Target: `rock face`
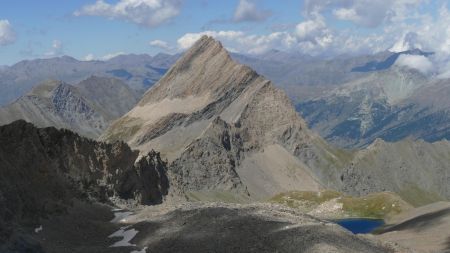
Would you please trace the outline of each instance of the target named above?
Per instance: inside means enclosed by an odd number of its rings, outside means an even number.
[[[144,153],[151,149],[157,150],[169,160],[172,177],[181,192],[200,196],[216,191],[258,198],[267,197],[281,191],[293,189],[316,190],[322,187],[319,181],[333,183],[337,181],[336,165],[341,162],[338,151],[326,145],[320,138],[309,131],[305,123],[297,114],[286,95],[275,87],[267,80],[248,67],[235,63],[220,43],[205,35],[176,63],[160,81],[147,92],[135,108],[111,125],[99,139],[110,141],[122,140]],[[274,163],[270,164],[257,163],[265,159]],[[261,185],[272,186],[261,192]]]
[[[38,226],[39,219],[55,214],[62,214],[71,204],[73,199],[90,200],[107,202],[112,198],[127,200],[132,203],[149,204],[161,203],[168,190],[168,181],[166,175],[166,164],[161,159],[158,153],[151,151],[135,163],[139,153],[131,150],[125,143],[106,144],[93,141],[82,137],[67,130],[58,130],[54,128],[48,128],[38,129],[31,124],[23,121],[17,121],[0,128],[0,241],[4,240],[10,236],[12,229],[16,230],[23,226]]]
[[[139,99],[139,95],[120,80],[112,78],[92,77],[85,80],[74,86],[58,81],[48,81],[37,86],[30,92],[13,103],[5,107],[0,108],[0,124],[7,124],[19,119],[23,119],[41,127],[53,126],[59,128],[66,128],[88,137],[95,138],[99,136],[101,132],[105,130],[113,120],[121,116],[133,107]]]

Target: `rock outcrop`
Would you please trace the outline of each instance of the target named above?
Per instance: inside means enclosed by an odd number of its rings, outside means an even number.
[[[158,83],[149,90],[135,108],[111,125],[99,139],[111,142],[121,140],[144,153],[151,149],[159,150],[164,158],[168,159],[174,187],[185,193],[192,193],[198,196],[216,191],[228,193],[242,197],[264,198],[285,190],[316,190],[322,187],[321,182],[330,182],[330,186],[337,182],[336,166],[342,163],[339,151],[327,145],[317,136],[308,130],[306,124],[297,114],[285,93],[273,86],[271,82],[248,67],[234,62],[219,42],[210,37],[204,36],[190,49],[177,62]],[[264,159],[274,161],[276,164],[262,164],[257,162]],[[270,185],[266,190],[261,191],[261,185]]]
[[[93,201],[108,202],[120,199],[131,204],[154,204],[161,203],[168,190],[168,183],[166,173],[166,163],[162,161],[158,153],[151,151],[134,163],[138,157],[138,152],[131,150],[126,144],[118,142],[113,144],[100,143],[82,137],[67,130],[58,130],[54,128],[45,128],[39,129],[31,124],[24,121],[16,121],[0,128],[0,241],[11,235],[11,230],[16,230],[23,226],[38,226],[39,219],[62,213],[69,207],[74,199]]]
[[[40,127],[47,127],[51,126],[69,129],[87,137],[96,138],[108,127],[111,122],[124,114],[132,108],[138,101],[139,95],[120,80],[113,78],[107,78],[90,76],[91,77],[74,86],[60,81],[47,81],[33,88],[31,92],[7,106],[0,108],[0,124],[7,124],[17,120],[22,119],[32,123]]]

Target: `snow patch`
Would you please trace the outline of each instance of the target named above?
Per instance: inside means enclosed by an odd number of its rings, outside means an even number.
[[[136,246],[135,244],[131,244],[130,241],[137,235],[138,231],[136,229],[132,229],[126,230],[131,226],[124,226],[126,227],[121,227],[120,229],[109,236],[107,238],[122,237],[122,240],[114,243],[114,244],[109,247],[121,247],[132,246]]]
[[[116,212],[114,213],[115,217],[109,222],[115,223],[122,222],[126,222],[127,220],[126,218],[132,214],[134,213],[128,211],[126,212]]]
[[[40,226],[34,229],[35,233],[39,233],[40,232],[43,230],[43,226],[41,224]]]
[[[142,250],[138,251],[137,252],[136,250],[129,253],[146,253],[147,251],[147,247],[143,248]]]

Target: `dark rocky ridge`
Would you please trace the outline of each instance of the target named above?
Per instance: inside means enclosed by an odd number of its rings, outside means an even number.
[[[67,130],[58,130],[54,128],[45,128],[39,129],[24,121],[17,121],[0,128],[0,242],[8,238],[13,230],[17,230],[21,227],[37,227],[40,219],[55,214],[62,214],[71,206],[74,199],[92,201],[109,202],[119,199],[138,204],[154,204],[161,203],[168,190],[168,182],[166,174],[166,163],[162,161],[158,153],[151,151],[135,163],[138,153],[132,150],[124,143],[105,144],[84,138]]]

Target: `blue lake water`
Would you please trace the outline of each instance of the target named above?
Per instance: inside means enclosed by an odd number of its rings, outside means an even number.
[[[372,231],[381,226],[385,224],[383,220],[375,219],[363,219],[357,218],[355,219],[347,219],[339,220],[335,221],[336,223],[350,231],[355,234],[364,234],[372,232]]]

